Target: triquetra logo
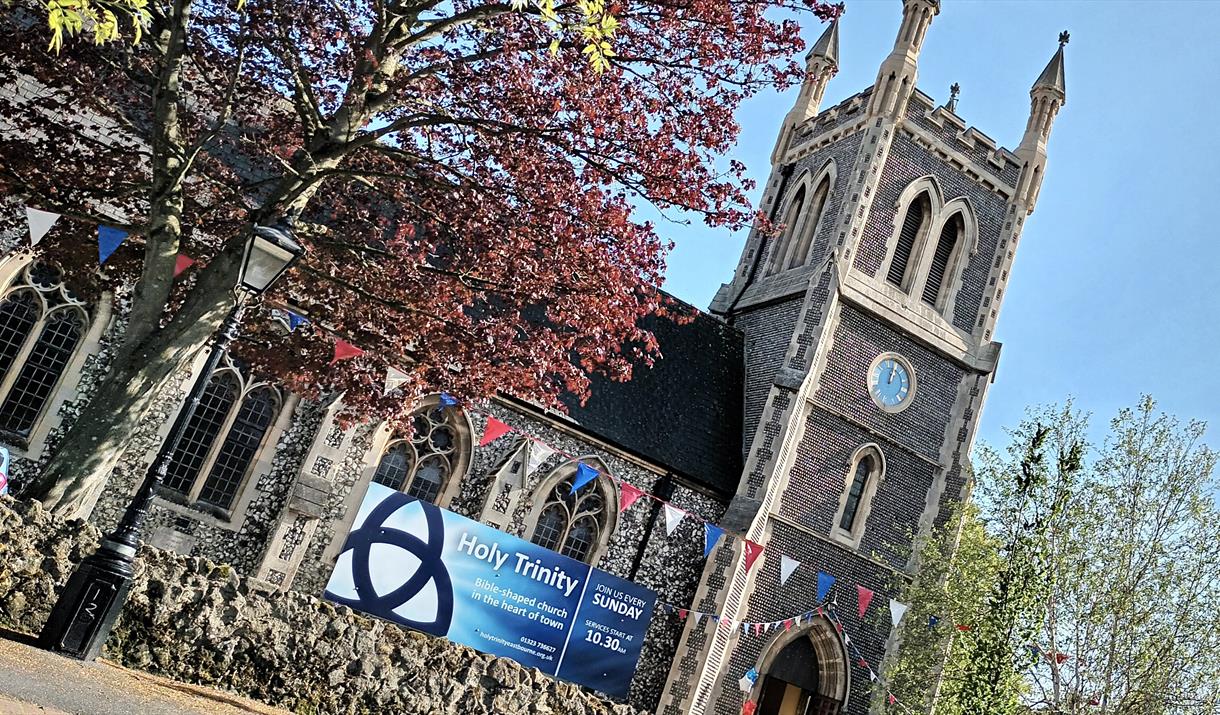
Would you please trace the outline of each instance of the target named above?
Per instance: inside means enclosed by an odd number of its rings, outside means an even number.
[[[355,609],[435,635],[446,636],[451,623],[454,603],[450,576],[442,560],[445,534],[441,510],[434,505],[375,484],[369,488],[388,492],[352,530],[336,563],[335,570],[326,589],[326,598]]]

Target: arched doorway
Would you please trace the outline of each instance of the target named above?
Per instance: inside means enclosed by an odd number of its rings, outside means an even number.
[[[848,691],[848,676],[847,661],[842,644],[832,626],[823,619],[819,619],[801,632],[787,633],[774,643],[760,668],[757,715],[839,715]]]

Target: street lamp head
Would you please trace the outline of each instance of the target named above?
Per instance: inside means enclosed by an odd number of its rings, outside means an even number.
[[[285,225],[271,226],[261,226],[255,225],[247,241],[242,262],[240,284],[243,289],[256,296],[261,295],[287,271],[305,252],[304,248],[294,240],[291,228]]]

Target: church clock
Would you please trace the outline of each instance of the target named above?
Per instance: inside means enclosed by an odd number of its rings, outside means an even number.
[[[895,353],[882,353],[873,362],[869,372],[868,387],[870,395],[879,408],[887,412],[900,412],[910,404],[915,392],[916,384],[914,372],[905,358]]]

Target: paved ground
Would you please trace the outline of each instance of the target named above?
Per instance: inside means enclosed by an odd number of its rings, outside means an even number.
[[[211,715],[287,715],[284,711],[221,691],[184,684],[122,668],[106,662],[85,663],[57,656],[12,639],[22,637],[5,631],[0,636],[0,715]]]

